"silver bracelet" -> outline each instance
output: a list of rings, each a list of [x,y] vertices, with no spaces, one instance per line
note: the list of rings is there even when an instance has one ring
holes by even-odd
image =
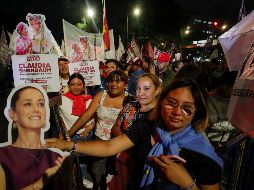
[[[184,188],[181,188],[181,190],[191,190],[195,187],[196,183],[196,180],[193,180],[193,182],[191,184]]]

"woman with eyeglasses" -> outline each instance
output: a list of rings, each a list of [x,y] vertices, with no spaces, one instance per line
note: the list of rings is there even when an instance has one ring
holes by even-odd
[[[140,182],[140,189],[160,189],[175,190],[179,189],[192,190],[219,190],[219,185],[223,164],[222,160],[218,157],[213,148],[203,133],[207,125],[207,113],[206,106],[198,86],[192,79],[183,79],[181,80],[175,80],[162,92],[158,105],[158,116],[156,120],[140,120],[129,130],[122,135],[108,141],[88,142],[78,142],[76,151],[92,155],[103,156],[110,156],[136,145],[136,152],[139,156],[136,161],[145,164],[142,168],[142,173],[140,168],[136,168],[135,174]],[[72,142],[65,142],[54,139],[46,140],[48,147],[55,147],[68,150],[77,145]]]

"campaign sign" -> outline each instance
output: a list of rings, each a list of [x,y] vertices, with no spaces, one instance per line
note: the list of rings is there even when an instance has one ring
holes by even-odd
[[[231,97],[228,109],[227,115],[230,122],[236,127],[240,129],[251,137],[254,138],[254,103],[254,45],[253,47],[246,58],[241,68],[238,73],[238,76],[235,82],[234,86],[232,90]]]
[[[13,55],[12,58],[12,64],[14,83],[15,86],[28,83],[36,83],[40,85],[42,87],[48,92],[59,92],[60,90],[59,71],[57,62],[58,58],[58,56],[54,54],[30,54],[26,55]]]
[[[101,84],[100,73],[99,66],[99,62],[96,60],[92,61],[86,61],[74,63],[70,63],[69,66],[69,70],[70,74],[76,73],[80,73],[84,78],[85,80],[86,86],[100,85]]]

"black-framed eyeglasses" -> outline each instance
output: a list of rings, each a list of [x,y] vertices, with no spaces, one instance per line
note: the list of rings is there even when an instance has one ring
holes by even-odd
[[[196,110],[196,106],[194,104],[190,103],[185,103],[181,105],[179,103],[176,99],[172,98],[168,98],[166,99],[167,101],[166,106],[167,104],[167,109],[173,110],[180,106],[180,108],[183,114],[187,116],[190,116],[194,114]]]

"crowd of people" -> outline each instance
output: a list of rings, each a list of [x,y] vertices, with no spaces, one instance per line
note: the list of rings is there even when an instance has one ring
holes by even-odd
[[[48,98],[44,91],[36,86],[28,85],[17,90],[16,88],[10,93],[6,107],[8,120],[11,125],[11,134],[15,136],[9,144],[0,148],[0,189],[41,189],[47,185],[43,176],[55,176],[65,159],[56,153],[47,149],[53,147],[64,151],[77,152],[81,163],[86,166],[86,170],[81,172],[85,189],[119,189],[123,190],[150,189],[220,190],[220,183],[223,170],[223,160],[216,154],[216,149],[228,141],[237,130],[230,123],[225,116],[236,73],[230,72],[223,62],[213,59],[209,62],[198,62],[194,63],[175,61],[166,52],[158,56],[157,63],[148,56],[133,59],[128,63],[120,63],[113,58],[100,63],[101,79],[101,85],[93,86],[86,86],[83,76],[79,73],[69,74],[69,60],[65,57],[59,57],[58,61],[61,90],[57,94],[61,100],[59,106],[59,118],[64,126],[56,130],[56,125],[49,116],[49,105]],[[50,120],[51,126],[49,131],[53,129],[55,133],[44,132],[45,127]],[[25,33],[25,25],[21,23],[19,27],[20,35]],[[45,142],[41,141],[42,133],[46,134]],[[25,164],[19,165],[21,159]],[[15,159],[18,155],[19,160]]]

